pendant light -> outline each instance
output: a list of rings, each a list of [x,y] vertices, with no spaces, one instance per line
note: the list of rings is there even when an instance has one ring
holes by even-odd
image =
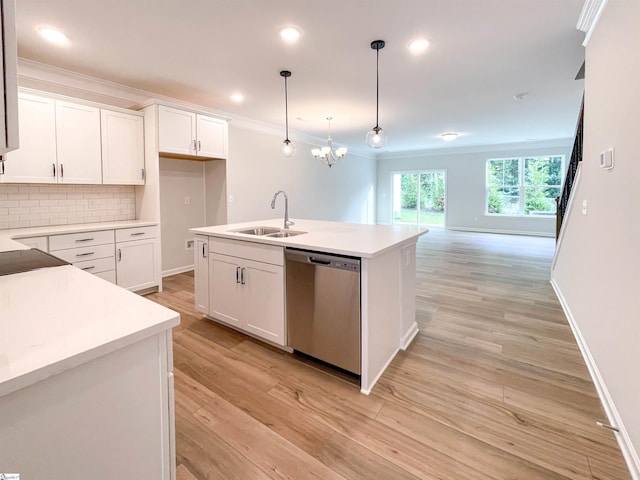
[[[333,117],[328,117],[326,118],[329,123],[329,131],[327,143],[327,146],[319,148],[315,148],[311,150],[312,155],[330,168],[347,154],[347,147],[340,147],[334,150],[333,147],[331,135],[330,124]]]
[[[379,53],[380,49],[384,48],[385,44],[384,40],[376,40],[371,43],[371,49],[376,50],[376,124],[371,131],[368,132],[366,136],[366,142],[368,146],[375,149],[380,148],[387,143],[387,137],[385,132],[379,126],[379,65]]]
[[[287,80],[292,74],[289,70],[280,71],[280,75],[284,77],[285,91],[285,113],[286,137],[281,146],[281,150],[282,154],[286,157],[293,157],[296,151],[296,147],[294,143],[289,140],[288,135],[288,101]]]

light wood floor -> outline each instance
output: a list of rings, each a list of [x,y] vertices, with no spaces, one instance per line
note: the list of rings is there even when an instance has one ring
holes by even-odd
[[[548,282],[554,243],[552,239],[433,230],[418,243],[417,316],[420,332],[408,350],[398,355],[368,398],[360,393],[355,385],[234,331],[204,319],[193,309],[193,275],[183,274],[164,279],[164,292],[146,297],[179,311],[183,322],[174,332],[177,462],[179,479],[368,479],[499,479],[630,479],[612,433],[595,426],[596,420],[606,420],[587,370],[562,311]]]

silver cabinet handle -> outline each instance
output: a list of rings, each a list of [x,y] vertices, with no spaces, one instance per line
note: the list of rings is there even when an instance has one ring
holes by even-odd
[[[244,275],[245,269],[243,266],[241,269],[241,274],[240,276],[241,280],[241,284],[244,285],[245,285],[245,279]]]
[[[197,152],[197,141],[195,140],[193,140],[193,148],[194,152]]]
[[[92,241],[95,239],[93,238],[84,238],[82,239],[76,239],[75,242],[85,242]]]
[[[87,253],[76,254],[76,257],[81,257],[93,255],[96,253],[94,252],[85,252]]]
[[[130,236],[138,236],[143,235],[147,232],[138,232],[134,233],[131,233]]]
[[[52,163],[53,171],[53,177],[56,177],[56,167],[55,163]]]
[[[236,267],[236,282],[237,284],[240,283],[240,267]]]
[[[4,175],[5,173],[5,161],[3,157],[0,161],[1,167],[0,175]]]
[[[202,248],[202,258],[207,258],[206,254],[206,250],[207,244],[205,243],[203,243]]]
[[[118,249],[118,261],[121,261],[122,259],[122,254],[121,249]]]
[[[60,176],[61,178],[64,177],[64,171],[63,164],[60,164]]]
[[[85,271],[90,270],[95,268],[95,266],[88,266],[90,267],[85,267],[81,269]]]
[[[141,179],[144,180],[145,180],[145,170],[143,167],[141,170]]]
[[[198,143],[198,151],[201,151],[201,141],[198,140],[197,145]]]

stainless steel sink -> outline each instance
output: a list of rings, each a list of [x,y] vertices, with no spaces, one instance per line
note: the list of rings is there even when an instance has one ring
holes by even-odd
[[[266,235],[266,236],[274,238],[284,238],[291,237],[307,233],[308,232],[296,231],[290,231],[284,230],[282,231],[278,231],[277,233],[273,233]]]
[[[257,226],[259,227],[254,227],[236,230],[234,230],[231,232],[251,235],[262,236],[271,234],[275,234],[280,232],[280,228],[271,227]]]

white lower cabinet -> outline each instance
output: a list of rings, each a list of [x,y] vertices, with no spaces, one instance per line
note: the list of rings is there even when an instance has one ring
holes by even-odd
[[[209,273],[208,238],[205,236],[196,235],[195,239],[194,256],[195,300],[196,310],[206,314],[209,314]]]
[[[218,239],[209,239],[209,314],[216,319],[278,345],[285,346],[284,283],[283,251],[281,247],[254,244]],[[233,253],[239,256],[227,254]]]
[[[145,239],[116,243],[116,269],[117,285],[132,291],[136,291],[157,286],[156,278],[158,270],[156,258],[157,243],[156,239]]]
[[[87,362],[81,354],[76,361],[80,365],[60,372],[50,366],[51,374],[45,379],[0,397],[0,468],[7,471],[19,473],[22,478],[40,479],[51,478],[74,480],[88,479],[103,480],[114,478],[170,480],[175,479],[174,387],[173,383],[172,332],[167,330]]]

